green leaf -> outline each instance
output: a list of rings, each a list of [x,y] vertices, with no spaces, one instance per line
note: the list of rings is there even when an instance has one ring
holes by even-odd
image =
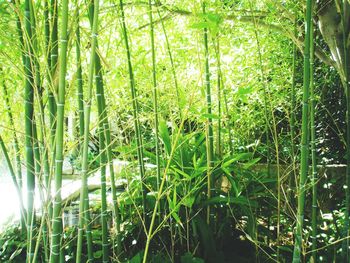
[[[253,92],[253,89],[249,87],[241,87],[239,88],[238,89],[237,95],[238,94],[240,96],[246,95]]]
[[[127,261],[129,262],[127,263],[141,263],[142,261],[144,251],[143,250],[139,252],[131,259]]]
[[[186,173],[180,169],[176,168],[177,167],[172,167],[172,171],[173,170],[177,173],[183,176],[188,179],[191,179],[191,176]]]
[[[163,120],[161,120],[159,124],[159,135],[161,139],[162,140],[166,150],[167,154],[170,155],[172,147],[171,142],[171,141],[167,125],[165,121]]]
[[[247,169],[254,165],[255,164],[259,161],[260,161],[261,158],[255,158],[246,163],[244,163],[243,168],[243,169]]]
[[[182,256],[181,257],[181,263],[204,263],[204,260],[203,259],[194,257],[191,253],[187,252],[189,253],[187,253]]]
[[[209,23],[207,22],[196,22],[198,23],[193,23],[191,26],[191,28],[200,29],[208,28],[209,27]]]
[[[227,161],[223,163],[222,167],[226,167],[225,168],[229,166],[233,163],[239,161],[241,161],[249,159],[252,157],[252,153],[238,153],[240,154],[235,154],[232,158]]]
[[[94,258],[99,259],[97,258],[101,258],[103,253],[101,252],[103,251],[99,250],[93,253]]]
[[[195,201],[195,197],[193,196],[189,196],[185,198],[181,201],[183,205],[189,207],[190,209],[193,205]]]

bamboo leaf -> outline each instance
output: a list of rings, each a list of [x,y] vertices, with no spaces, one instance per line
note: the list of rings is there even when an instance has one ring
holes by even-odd
[[[172,147],[171,142],[170,136],[169,133],[168,128],[164,120],[161,120],[159,124],[159,134],[160,138],[162,141],[166,150],[166,153],[169,155],[171,152]]]

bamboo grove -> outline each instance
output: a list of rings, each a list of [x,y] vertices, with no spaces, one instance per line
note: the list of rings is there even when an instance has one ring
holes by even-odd
[[[18,219],[16,239],[9,238],[8,230],[0,228],[0,261],[9,262],[143,262],[349,262],[350,158],[349,42],[350,28],[349,1],[272,1],[268,0],[220,1],[173,1],[27,0],[0,1],[0,113],[0,145],[7,174],[18,199]],[[67,162],[73,167],[70,176],[66,171]],[[67,193],[71,185],[77,185],[75,192]],[[331,171],[332,162],[338,170]]]

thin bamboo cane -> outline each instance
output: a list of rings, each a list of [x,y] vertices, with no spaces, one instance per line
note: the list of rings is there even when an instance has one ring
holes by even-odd
[[[159,8],[157,8],[157,10],[158,16],[161,22],[162,30],[165,38],[166,46],[167,51],[171,66],[171,70],[173,78],[176,94],[178,113],[180,118],[180,122],[184,121],[183,120],[183,117],[181,104],[180,91],[180,87],[179,87],[177,78],[176,69],[170,44],[166,28],[165,27],[164,21],[161,16]],[[169,218],[170,232],[170,237],[172,246],[171,253],[171,259],[174,260],[175,248],[176,231],[172,228],[174,228],[174,224],[172,222],[172,217]],[[180,148],[180,160],[181,168],[183,171],[183,150],[184,149]],[[186,225],[188,230],[189,223],[189,220],[186,221],[188,222]],[[186,215],[188,214],[187,211],[188,208],[186,206]],[[156,5],[157,4],[161,3],[158,1],[156,1]],[[166,206],[164,212],[165,214],[166,212]],[[181,132],[184,133],[183,129]]]
[[[25,72],[26,76],[25,83],[25,93],[24,97],[25,101],[25,136],[26,162],[27,190],[27,258],[27,262],[31,262],[31,259],[33,255],[33,241],[31,237],[33,231],[34,215],[34,197],[35,181],[34,168],[35,164],[34,160],[33,139],[33,126],[34,106],[33,108],[34,100],[34,82],[32,57],[33,53],[31,40],[32,40],[31,24],[30,9],[30,0],[25,0],[25,27],[24,32],[26,48],[25,57]]]
[[[61,24],[60,47],[60,58],[59,81],[57,109],[57,124],[55,138],[55,187],[55,192],[53,204],[52,227],[50,254],[50,263],[55,263],[59,262],[60,254],[60,247],[62,226],[61,215],[61,202],[62,174],[64,143],[64,126],[65,92],[67,64],[67,55],[68,33],[68,0],[63,0],[62,5],[62,20]]]
[[[346,181],[344,186],[345,190],[345,209],[344,216],[345,218],[344,223],[344,227],[342,231],[342,237],[345,239],[342,243],[342,258],[344,262],[349,262],[350,258],[350,252],[349,248],[350,244],[349,238],[350,232],[350,223],[349,219],[350,211],[350,155],[350,96],[349,73],[349,69],[348,52],[349,52],[347,40],[348,38],[347,34],[349,26],[349,21],[345,18],[348,17],[349,7],[348,1],[344,0],[339,2],[341,20],[343,45],[343,50],[339,51],[344,53],[343,71],[345,76],[342,81],[346,96],[346,158],[346,162],[347,166],[346,171]]]
[[[81,59],[80,33],[79,16],[79,11],[77,7],[77,17],[76,40],[76,50],[77,72],[77,96],[78,100],[79,122],[79,136],[78,147],[79,153],[81,152],[82,140],[84,136],[84,101],[82,72]],[[91,219],[89,207],[89,196],[87,192],[84,198],[84,211],[82,217],[84,218],[86,227],[85,233],[87,244],[88,260],[92,262],[93,258],[92,232],[91,225]]]
[[[100,58],[96,51],[95,58],[95,73],[96,89],[96,93],[99,94],[97,100],[98,106],[98,110],[101,114],[100,117],[99,126],[102,122],[105,142],[105,148],[101,150],[106,153],[107,157],[107,161],[109,168],[111,183],[112,196],[113,204],[112,209],[113,207],[114,220],[116,232],[116,240],[117,244],[116,251],[116,259],[121,255],[121,249],[120,222],[120,215],[117,197],[115,182],[115,177],[113,165],[112,147],[111,140],[111,136],[108,117],[108,112],[105,100],[104,89],[103,75],[103,71]],[[89,14],[90,24],[92,24],[93,5],[92,3],[89,9]],[[106,240],[105,242],[105,247],[107,247]]]
[[[95,72],[97,72],[96,79],[96,84],[101,95],[101,99],[100,103],[102,104],[101,107],[104,137],[106,141],[105,149],[107,154],[107,158],[109,169],[110,174],[112,195],[113,205],[113,211],[115,219],[116,232],[117,248],[117,258],[120,256],[121,250],[120,222],[119,209],[116,190],[115,181],[115,176],[113,166],[113,159],[110,128],[109,126],[107,106],[105,101],[103,80],[102,67],[100,60],[96,52],[96,63]]]
[[[48,50],[47,52],[50,57],[50,61],[48,73],[48,83],[47,87],[48,105],[48,110],[50,129],[50,159],[52,164],[51,175],[55,172],[56,163],[54,162],[56,150],[55,149],[55,142],[57,119],[57,84],[56,80],[58,75],[57,65],[58,67],[58,55],[59,51],[58,49],[59,45],[58,38],[58,0],[51,0],[49,8],[50,8],[51,28],[51,32],[49,45],[47,46]],[[49,208],[49,217],[52,218],[52,205]],[[49,191],[51,187],[49,183]]]
[[[82,183],[80,195],[79,214],[79,219],[78,238],[77,243],[76,262],[80,263],[82,259],[83,231],[90,222],[86,222],[85,213],[89,209],[84,204],[88,204],[87,181],[88,171],[89,167],[88,158],[88,148],[90,129],[90,117],[92,98],[92,92],[94,76],[95,65],[96,57],[96,51],[98,31],[99,0],[94,0],[94,8],[92,28],[91,43],[91,56],[89,68],[88,81],[87,95],[85,99],[84,110],[84,136],[82,158]],[[88,240],[88,244],[92,245],[91,244],[90,240]],[[87,233],[87,237],[89,238]]]
[[[161,22],[162,28],[163,33],[165,38],[167,51],[168,55],[171,65],[171,70],[173,77],[176,94],[178,110],[180,118],[180,121],[182,121],[182,114],[180,98],[180,87],[179,87],[176,73],[176,69],[170,44],[168,36],[164,23],[163,19],[161,19],[161,16],[159,8],[157,8],[157,12]],[[158,1],[157,4],[159,4]]]
[[[216,148],[216,152],[217,156],[222,156],[222,136],[221,132],[222,122],[221,95],[222,91],[221,90],[221,83],[222,85],[221,76],[222,78],[221,69],[220,46],[220,43],[219,34],[217,34],[216,39],[216,44],[217,64],[217,108],[218,113],[217,128],[216,137],[217,135]]]
[[[313,262],[317,262],[317,207],[318,209],[317,202],[317,169],[316,146],[316,137],[315,120],[316,102],[314,88],[314,73],[313,75],[314,69],[314,40],[313,38],[314,34],[313,23],[311,23],[310,28],[310,134],[311,139],[310,142],[311,153],[312,169],[311,179],[312,191],[312,216],[311,221],[312,229],[312,233],[311,237],[312,241],[312,256]]]
[[[145,170],[143,156],[143,146],[141,133],[140,129],[139,116],[138,118],[139,109],[136,91],[133,70],[131,60],[131,53],[129,45],[128,34],[125,20],[125,16],[123,4],[123,0],[120,0],[120,7],[122,28],[124,40],[126,51],[128,67],[131,93],[133,109],[133,114],[137,145],[137,152],[139,168],[141,179],[143,210],[143,220],[147,226],[146,217],[146,200],[147,190],[144,184],[145,176]]]
[[[149,0],[148,3],[149,11],[148,9],[149,14],[150,26],[151,51],[152,55],[152,70],[153,92],[153,104],[154,118],[155,140],[156,160],[156,164],[157,186],[157,190],[159,190],[160,179],[161,175],[160,159],[159,136],[159,128],[158,105],[158,90],[157,83],[156,60],[156,54],[154,36],[154,30],[153,17],[152,13],[153,11],[152,4],[152,0]]]
[[[291,100],[290,109],[290,127],[291,159],[292,167],[293,169],[289,176],[288,181],[288,189],[286,201],[292,203],[295,198],[290,198],[296,189],[297,183],[297,174],[296,157],[297,157],[295,141],[296,139],[295,124],[296,96],[296,85],[297,63],[297,47],[295,43],[293,43],[292,71],[292,79],[290,95],[290,102]],[[297,37],[297,27],[298,21],[295,17],[294,26],[294,36]]]
[[[77,18],[76,39],[76,50],[77,72],[77,91],[78,105],[79,127],[79,134],[78,149],[80,153],[81,144],[81,141],[84,135],[84,110],[83,89],[83,80],[82,76],[81,55],[81,47],[80,34],[79,15],[79,11],[77,8]]]
[[[214,151],[213,146],[213,137],[212,116],[211,118],[212,110],[211,94],[210,77],[209,60],[208,37],[208,30],[205,26],[204,31],[204,37],[205,59],[205,83],[206,91],[207,111],[208,115],[207,122],[207,141],[206,139],[207,145],[207,178],[208,176],[207,183],[207,198],[209,199],[211,196],[211,189],[213,185],[213,182],[211,174],[213,166]],[[208,204],[207,213],[207,223],[210,224],[210,207]],[[203,14],[206,14],[206,5],[204,0],[202,3],[202,8]]]
[[[304,218],[304,213],[306,182],[308,174],[308,165],[309,145],[308,141],[309,135],[308,127],[309,119],[309,104],[310,82],[310,44],[311,34],[312,12],[312,0],[307,0],[306,3],[305,32],[304,57],[304,69],[303,92],[302,122],[301,154],[301,168],[299,182],[298,201],[298,205],[296,223],[295,239],[293,255],[293,263],[297,263],[301,261],[302,239],[302,233]]]
[[[98,112],[98,121],[99,128],[98,132],[99,138],[99,147],[100,169],[101,191],[101,215],[102,237],[102,262],[109,262],[109,247],[108,238],[107,215],[107,199],[106,176],[107,157],[106,150],[106,141],[104,129],[105,116],[103,99],[104,101],[104,92],[103,85],[101,85],[102,79],[100,82],[100,70],[102,75],[101,66],[99,62],[98,67],[97,69],[97,63],[98,55],[95,51],[95,71],[96,89],[96,93]],[[90,18],[91,26],[93,24]],[[96,48],[98,45],[96,42]],[[94,6],[91,7],[94,9]]]

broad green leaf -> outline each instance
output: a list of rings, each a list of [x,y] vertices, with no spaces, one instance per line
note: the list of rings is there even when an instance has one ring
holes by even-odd
[[[159,124],[159,133],[160,137],[163,142],[165,148],[168,155],[171,153],[172,145],[171,146],[171,141],[167,125],[165,121],[163,119]]]
[[[260,161],[261,158],[255,158],[251,160],[246,163],[243,164],[243,168],[246,169],[247,169],[254,165],[255,164],[259,161]]]

